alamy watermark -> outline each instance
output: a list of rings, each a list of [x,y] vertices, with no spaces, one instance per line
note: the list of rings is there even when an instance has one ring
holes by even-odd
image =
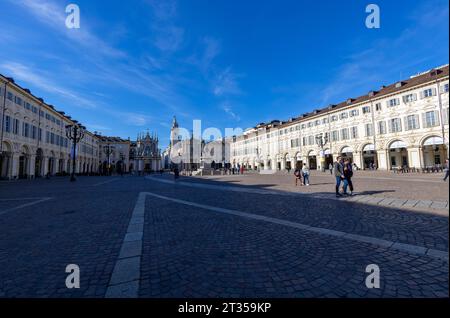
[[[369,14],[366,18],[365,23],[366,27],[370,29],[379,29],[380,27],[380,9],[378,5],[374,4],[370,4],[366,6],[366,13],[370,13]]]
[[[66,7],[65,11],[67,15],[65,22],[66,27],[69,29],[79,29],[80,27],[80,9],[78,5],[74,4],[70,4]]]
[[[74,264],[70,264],[66,266],[65,272],[70,274],[66,277],[65,285],[66,284],[67,289],[79,289],[80,287],[80,269],[78,265]]]

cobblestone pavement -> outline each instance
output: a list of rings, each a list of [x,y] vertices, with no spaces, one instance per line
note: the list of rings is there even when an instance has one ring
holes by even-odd
[[[449,181],[444,182],[442,173],[433,173],[427,174],[419,173],[397,174],[381,171],[356,171],[353,180],[357,197],[350,199],[377,205],[400,207],[407,209],[416,209],[438,211],[448,214],[449,194]],[[333,198],[334,192],[334,177],[328,172],[313,171],[310,178],[311,186],[296,186],[292,170],[290,175],[285,172],[272,175],[253,173],[247,173],[243,175],[204,176],[197,179],[219,181],[233,185],[242,185],[266,189],[315,195],[319,198]]]
[[[106,297],[129,296],[152,297],[448,297],[448,214],[373,205],[362,202],[319,199],[312,196],[286,195],[287,191],[266,191],[267,187],[260,187],[235,183],[230,190],[229,183],[197,178],[184,178],[174,183],[171,176],[154,176],[150,178],[136,177],[103,177],[81,178],[73,185],[65,179],[43,180],[0,184],[0,297]],[[80,289],[67,289],[65,267],[69,264],[78,264],[81,271]],[[367,289],[365,267],[376,263],[380,269],[380,289]]]

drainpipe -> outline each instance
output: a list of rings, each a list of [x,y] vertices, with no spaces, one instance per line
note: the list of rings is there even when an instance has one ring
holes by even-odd
[[[2,112],[2,123],[1,128],[0,147],[0,156],[3,152],[3,147],[4,129],[5,118],[6,104],[6,96],[8,83],[6,80],[4,87],[3,103]]]
[[[378,154],[376,146],[376,131],[375,118],[374,113],[373,100],[371,94],[372,94],[370,91],[369,95],[371,107],[371,114],[373,129],[373,142],[375,154],[374,159],[374,165],[378,170]],[[362,164],[363,165],[364,165],[363,161]]]
[[[436,85],[436,91],[438,98],[439,109],[440,117],[441,130],[443,141],[443,145],[445,149],[446,147],[447,153],[447,158],[448,156],[448,147],[446,141],[445,135],[444,120],[442,103],[440,89],[438,80],[437,77],[435,81]]]

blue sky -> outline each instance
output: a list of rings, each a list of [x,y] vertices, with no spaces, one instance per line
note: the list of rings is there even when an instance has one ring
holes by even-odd
[[[14,77],[18,83],[83,123],[92,131],[99,131],[106,135],[135,138],[137,133],[149,129],[159,134],[162,148],[167,145],[172,117],[176,115],[182,127],[192,128],[192,119],[202,119],[202,128],[250,127],[261,122],[298,116],[304,112],[359,95],[419,72],[448,63],[449,50],[449,9],[447,0],[392,1],[228,0],[152,0],[108,1],[76,0],[71,2],[55,0],[0,0],[0,73]],[[65,28],[65,6],[75,2],[81,9],[81,29]],[[381,29],[366,29],[366,6],[375,2],[381,9]]]

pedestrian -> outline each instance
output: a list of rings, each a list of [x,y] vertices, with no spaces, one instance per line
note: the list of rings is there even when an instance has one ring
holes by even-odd
[[[344,168],[343,166],[344,172],[344,177],[346,182],[344,182],[344,194],[347,195],[353,195],[353,191],[354,191],[352,180],[351,181],[353,174],[352,165],[351,165],[349,160],[346,160],[344,163]],[[347,192],[347,187],[348,185],[350,189],[350,193]]]
[[[244,166],[241,166],[240,170],[240,174],[243,175],[244,173]]]
[[[302,177],[302,172],[299,166],[297,166],[294,172],[295,180],[295,186],[299,185],[298,184],[298,182],[300,182],[300,186],[303,186]]]
[[[335,190],[336,192],[336,197],[340,197],[342,196],[339,191],[341,183],[344,182],[345,185],[345,180],[343,166],[342,157],[338,156],[333,166],[334,175],[336,180]]]
[[[304,185],[308,186],[310,185],[309,180],[310,173],[309,168],[306,164],[305,162],[303,165],[302,171],[303,177],[303,179]]]
[[[332,175],[333,173],[333,165],[331,162],[329,165],[330,174]]]
[[[449,159],[446,159],[445,168],[444,166],[445,175],[443,181],[446,181],[449,176],[450,167],[449,166]]]
[[[174,178],[176,181],[179,177],[179,171],[178,167],[175,167],[174,170]]]

